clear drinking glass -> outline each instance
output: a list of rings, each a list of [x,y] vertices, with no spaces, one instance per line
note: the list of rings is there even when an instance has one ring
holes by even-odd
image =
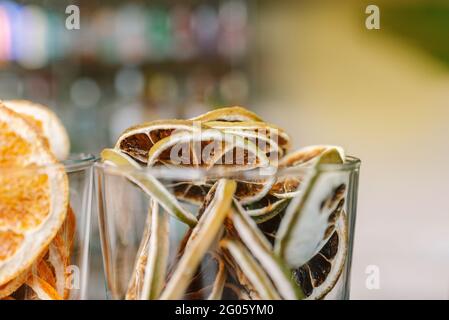
[[[236,299],[271,298],[348,299],[357,198],[360,159],[347,157],[344,164],[324,164],[311,168],[298,168],[280,169],[274,172],[238,172],[225,169],[160,168],[124,169],[101,163],[95,163],[95,179],[98,202],[100,230],[108,299],[178,298],[183,299]],[[201,239],[196,247],[193,242],[214,228],[209,225],[206,233],[191,228],[168,212],[160,200],[160,195],[152,193],[156,180],[183,208],[198,218],[203,230],[208,223],[206,216],[217,213],[224,204],[209,199],[205,196],[211,188],[215,188],[215,200],[221,187],[230,181],[237,181],[237,190],[234,199],[254,183],[270,184],[279,183],[276,198],[271,193],[253,205],[239,205],[238,201],[232,200],[225,218],[213,236],[204,241],[207,250],[201,247]],[[188,284],[184,291],[182,283],[189,272]],[[297,295],[292,296],[292,286]]]
[[[91,221],[93,174],[93,164],[97,158],[88,154],[75,154],[62,163],[68,177],[69,187],[69,205],[65,222],[59,230],[58,235],[54,238],[41,257],[35,260],[31,268],[24,277],[19,276],[0,288],[0,295],[10,291],[7,295],[15,299],[25,299],[54,298],[53,292],[58,293],[57,298],[77,300],[86,298],[88,287],[87,281],[89,272],[89,244]],[[58,165],[51,165],[41,167],[0,169],[0,176],[2,181],[14,181],[14,179],[30,179],[41,176],[54,177],[56,171],[62,167]],[[32,288],[32,274],[44,280],[47,284]],[[36,294],[36,290],[40,290],[40,294]],[[52,288],[45,287],[48,283]]]

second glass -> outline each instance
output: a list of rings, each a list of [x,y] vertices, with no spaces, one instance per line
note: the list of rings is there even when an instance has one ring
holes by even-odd
[[[321,165],[312,169],[283,169],[271,175],[256,173],[239,173],[222,170],[214,172],[197,169],[159,169],[155,168],[126,170],[103,164],[96,164],[96,182],[99,205],[99,222],[108,297],[114,299],[347,299],[349,295],[349,284],[360,160],[348,156],[344,164]],[[280,186],[277,194],[267,194],[254,205],[241,205],[232,199],[245,197],[249,191],[260,190],[261,183]],[[199,220],[195,228],[189,228],[189,220],[182,222],[172,214],[178,212],[170,206],[172,199],[180,211],[190,213]],[[284,192],[291,184],[298,187],[296,192]]]

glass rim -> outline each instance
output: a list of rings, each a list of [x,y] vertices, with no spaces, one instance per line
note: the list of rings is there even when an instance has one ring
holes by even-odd
[[[41,170],[48,170],[54,168],[59,168],[64,167],[65,171],[68,173],[83,170],[87,168],[92,166],[99,158],[90,153],[74,153],[69,155],[68,159],[56,163],[25,167],[21,167],[9,166],[0,168],[0,175],[3,172],[11,173],[12,172],[33,171],[33,172]]]
[[[103,163],[98,161],[94,163],[94,168],[104,172],[119,175],[127,174],[146,175],[148,174],[156,178],[163,179],[177,179],[181,178],[195,180],[193,179],[215,178],[219,177],[260,179],[260,177],[275,177],[298,174],[312,171],[317,172],[332,172],[357,171],[361,164],[361,160],[353,156],[346,156],[344,164],[322,164],[315,167],[302,166],[285,168],[279,169],[275,167],[268,167],[245,170],[233,170],[229,168],[221,167],[217,167],[209,169],[201,168],[179,167],[180,168],[158,167],[125,168],[119,168],[109,164]]]

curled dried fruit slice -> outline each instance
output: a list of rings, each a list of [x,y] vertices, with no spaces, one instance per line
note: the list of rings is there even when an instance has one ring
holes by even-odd
[[[188,288],[187,292],[182,299],[195,300],[204,299],[213,300],[217,300],[222,298],[223,293],[225,286],[227,275],[224,261],[220,254],[213,252],[208,252],[203,259]]]
[[[30,271],[26,271],[21,274],[12,280],[1,286],[0,287],[0,299],[8,296],[12,294],[21,286],[25,283],[30,275]]]
[[[255,203],[249,206],[245,206],[246,213],[254,219],[258,224],[266,222],[271,219],[275,217],[283,211],[287,207],[290,202],[290,199],[280,199],[270,196],[265,196],[262,200]]]
[[[45,106],[24,100],[8,100],[3,102],[6,107],[18,113],[38,128],[42,134],[48,141],[52,151],[59,160],[64,160],[69,156],[70,148],[70,141],[67,132],[65,128],[55,113]]]
[[[169,247],[169,218],[166,212],[160,209],[158,203],[153,200],[151,204],[152,214],[151,233],[147,250],[147,261],[144,272],[142,291],[140,299],[157,299],[161,293],[165,282],[165,278],[168,261]]]
[[[331,149],[336,149],[341,157],[344,158],[344,152],[340,147],[321,145],[316,146],[311,146],[300,149],[287,155],[279,161],[279,169],[292,168],[299,168],[298,172],[289,171],[279,175],[278,179],[270,191],[270,194],[278,198],[289,199],[299,195],[301,183],[306,179],[306,175],[309,169],[313,169],[313,167],[320,159],[322,154]],[[338,163],[338,159],[334,160]],[[301,168],[305,169],[301,172]]]
[[[209,129],[196,133],[180,133],[174,134],[161,140],[152,147],[148,156],[148,166],[153,166],[159,163],[164,164],[169,164],[210,168],[214,166],[223,166],[235,170],[246,170],[270,166],[269,160],[263,152],[253,143],[238,136],[226,134],[217,130]]]
[[[209,128],[218,129],[224,132],[239,135],[250,140],[254,143],[270,157],[271,153],[279,159],[290,149],[290,137],[284,130],[274,125],[263,122],[236,122],[216,121],[204,122],[204,126]]]
[[[148,253],[150,241],[151,232],[152,212],[152,206],[150,206],[142,235],[141,241],[136,255],[136,259],[133,271],[129,282],[127,291],[125,297],[126,300],[137,300],[141,295],[142,290],[143,286],[143,281],[145,273],[145,268],[148,261]]]
[[[337,146],[321,145],[317,145],[315,146],[310,146],[300,149],[285,156],[279,163],[279,167],[283,168],[288,167],[295,167],[301,165],[303,166],[308,165],[313,165],[314,161],[319,159],[322,154],[327,151],[331,149],[335,149],[338,153],[340,158],[345,154],[342,148]],[[341,160],[335,159],[336,163]]]
[[[346,193],[346,187],[348,183],[348,176],[347,172],[341,171],[320,171],[319,166],[323,164],[340,164],[344,162],[344,157],[338,148],[329,148],[318,156],[314,158],[314,170],[307,179],[305,186],[300,196],[295,197],[291,202],[287,209],[279,227],[275,244],[275,250],[278,255],[285,260],[292,269],[300,266],[307,262],[314,254],[320,250],[330,236],[329,231],[335,217],[342,209]]]
[[[158,120],[134,126],[126,130],[119,138],[116,144],[115,148],[127,154],[139,162],[146,164],[148,159],[148,153],[152,146],[158,142],[158,141],[171,135],[175,132],[190,132],[199,129],[195,122],[190,120]]]
[[[27,285],[34,291],[37,296],[38,300],[62,300],[62,298],[54,288],[44,280],[39,277],[33,274],[27,282]]]
[[[216,109],[191,119],[192,120],[205,122],[210,121],[221,121],[234,122],[249,121],[253,121],[264,122],[261,118],[254,113],[242,107],[235,106],[233,107],[227,107]]]
[[[345,213],[342,211],[336,223],[334,231],[320,251],[304,265],[292,271],[294,279],[307,295],[307,299],[311,300],[324,298],[334,287],[343,271],[346,260],[347,252],[347,223]]]
[[[270,191],[275,181],[275,178],[271,176],[267,176],[266,178],[250,179],[244,179],[236,178],[237,184],[237,189],[235,194],[235,198],[243,205],[255,203],[264,198]]]
[[[166,186],[167,188],[171,188],[176,196],[179,200],[183,201],[199,206],[203,203],[206,196],[209,190],[213,184],[208,182],[204,182],[196,184],[192,181],[180,181]]]
[[[136,169],[141,169],[140,165],[129,156],[120,152],[120,151],[113,149],[104,149],[101,154],[102,160],[107,163],[117,166],[130,171],[125,174],[128,179],[137,185],[152,198],[156,200],[166,211],[190,226],[194,226],[197,222],[197,219],[189,212],[180,205],[175,197],[155,178],[149,174],[142,171],[142,173],[138,173]]]
[[[68,200],[68,180],[63,166],[58,163],[42,137],[31,125],[18,114],[7,108],[0,106],[0,167],[5,170],[0,171],[0,285],[5,284],[29,268],[37,258],[41,256],[60,228],[66,216]]]
[[[237,277],[241,285],[246,288],[252,298],[257,298],[267,300],[280,300],[281,298],[279,294],[273,285],[267,273],[258,263],[242,243],[236,240],[228,239],[224,239],[220,241],[220,246],[229,253],[232,258],[232,262],[236,267]]]
[[[197,225],[192,231],[189,240],[188,240],[182,255],[161,296],[161,299],[178,299],[182,298],[190,282],[193,275],[202,259],[213,243],[223,226],[224,220],[231,206],[232,198],[236,188],[236,184],[233,180],[220,179],[217,183],[214,196],[202,215]]]
[[[271,245],[262,233],[261,233],[256,224],[247,214],[237,201],[235,202],[231,217],[235,230],[242,241],[267,273],[282,297],[286,299],[294,300],[304,298],[304,294],[299,289],[291,280],[290,272],[281,259],[280,259],[273,254]]]

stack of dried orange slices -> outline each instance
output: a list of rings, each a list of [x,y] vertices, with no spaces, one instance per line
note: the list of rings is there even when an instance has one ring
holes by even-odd
[[[342,164],[345,160],[343,149],[335,146],[312,146],[290,153],[290,137],[283,129],[266,122],[255,114],[241,107],[231,107],[218,109],[189,120],[158,120],[129,128],[119,138],[114,148],[102,150],[102,162],[124,169],[124,175],[150,197],[147,222],[135,263],[135,267],[125,299],[195,299],[200,298],[217,299],[224,298],[253,299],[322,299],[334,287],[341,274],[347,255],[347,226],[344,203],[347,192],[348,176],[334,172],[321,172],[318,168],[324,164]],[[201,181],[182,179],[165,185],[145,171],[144,167],[195,168],[205,173]],[[178,250],[176,262],[169,264],[169,222],[170,216],[190,226]],[[206,264],[213,276],[201,277]],[[273,174],[273,168],[280,169],[285,174]],[[190,212],[193,204],[197,212]]]
[[[70,258],[75,232],[75,216],[68,204],[68,179],[63,165],[59,161],[68,157],[69,147],[67,134],[58,117],[46,107],[24,100],[0,101],[0,299],[50,299],[55,300],[66,299],[70,296],[66,284],[67,277],[66,268],[70,263]]]

